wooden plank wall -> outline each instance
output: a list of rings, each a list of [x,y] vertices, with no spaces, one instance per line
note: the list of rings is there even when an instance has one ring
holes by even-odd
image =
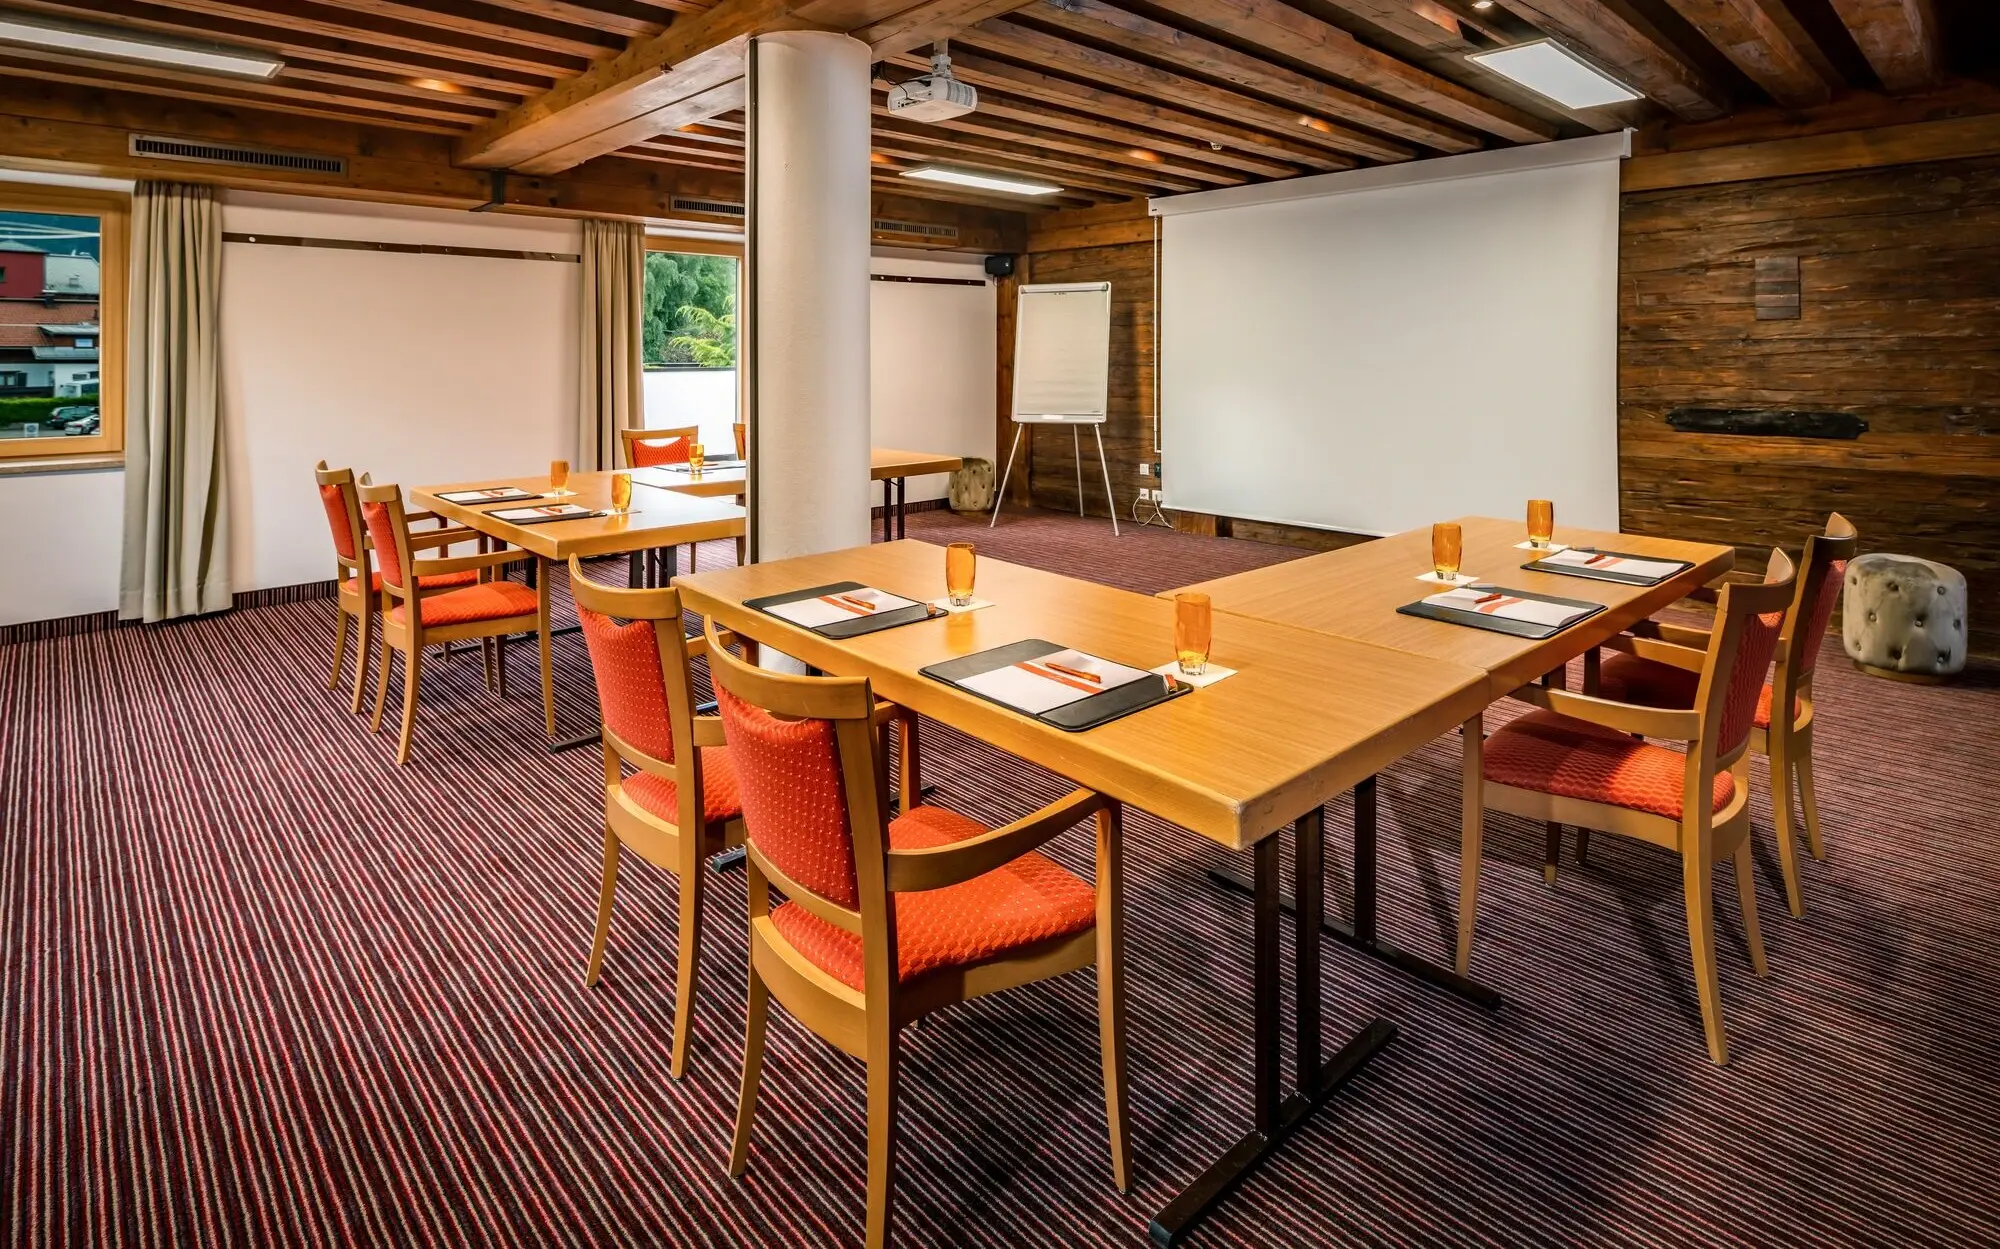
[[[1796,552],[1805,534],[1838,509],[1858,525],[1864,551],[1892,551],[1940,560],[1959,568],[1971,582],[1972,653],[2000,655],[2000,158],[1986,157],[1844,173],[1626,193],[1621,212],[1620,518],[1624,529],[1736,544],[1753,569],[1775,543]],[[1664,415],[1677,406],[1793,408],[1854,412],[1867,420],[1869,431],[1854,441],[1692,434],[1670,429]],[[1799,256],[1802,312],[1798,320],[1756,320],[1754,262],[1764,256]]]
[[[1138,490],[1152,480],[1139,477],[1139,466],[1154,459],[1154,263],[1153,224],[1142,203],[1047,215],[1030,228],[1028,255],[1022,257],[1023,283],[1110,281],[1112,285],[1110,412],[1102,431],[1113,495],[1121,521],[1131,518]],[[1026,470],[1017,465],[1016,475],[1029,481],[1034,506],[1073,512],[1077,509],[1077,465],[1071,428],[1035,428],[1022,443]],[[1081,428],[1084,511],[1091,516],[1109,515],[1103,478],[1090,428]],[[1013,433],[1004,390],[997,415],[998,451],[1003,466]],[[1011,367],[1013,320],[1010,309],[1003,307],[1001,318],[1003,372]],[[1018,490],[1009,489],[1016,501],[1028,501]],[[1003,305],[1013,292],[1002,289]]]

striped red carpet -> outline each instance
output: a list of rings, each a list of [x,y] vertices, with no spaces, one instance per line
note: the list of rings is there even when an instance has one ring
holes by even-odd
[[[490,699],[470,658],[429,666],[414,763],[405,770],[325,686],[331,605],[309,600],[165,627],[84,634],[0,647],[0,1239],[11,1245],[760,1245],[855,1242],[863,1208],[862,1068],[778,1017],[748,1177],[724,1177],[741,1042],[743,954],[741,876],[716,877],[690,1072],[678,1083],[666,1075],[673,978],[673,882],[640,865],[626,874],[603,982],[581,988],[598,863],[594,753],[543,754],[530,648],[518,648],[510,699]],[[1678,872],[1665,854],[1603,836],[1552,892],[1540,883],[1540,829],[1493,815],[1476,968],[1510,1003],[1491,1017],[1334,947],[1325,958],[1333,1027],[1387,1015],[1404,1037],[1198,1235],[1197,1244],[1965,1245],[2000,1241],[1993,1176],[2000,1173],[2000,847],[1990,782],[2000,743],[2000,683],[1989,670],[1952,689],[1862,679],[1830,655],[1823,684],[1821,781],[1830,857],[1806,864],[1807,919],[1784,916],[1762,782],[1757,783],[1760,884],[1773,975],[1750,976],[1727,871],[1720,873],[1724,994],[1735,1062],[1710,1067],[1687,969]],[[1090,978],[1003,995],[924,1023],[909,1034],[896,1233],[906,1245],[1138,1244],[1150,1214],[1245,1125],[1248,906],[1202,883],[1222,851],[1143,815],[1132,820],[1130,927],[1135,1190],[1122,1198],[1108,1183]],[[1281,549],[1144,531],[1113,543],[1103,521],[1011,516],[994,532],[936,512],[911,517],[912,534],[971,536],[989,553],[1148,591],[1289,557]],[[1457,863],[1455,748],[1443,742],[1384,775],[1384,927],[1407,945],[1441,954],[1452,922]],[[1055,778],[931,725],[929,771],[941,802],[998,822],[1062,791]],[[558,643],[564,726],[583,728],[593,699],[580,644]],[[1343,894],[1347,811],[1337,810],[1332,897]],[[1087,873],[1089,843],[1073,834],[1055,852]]]

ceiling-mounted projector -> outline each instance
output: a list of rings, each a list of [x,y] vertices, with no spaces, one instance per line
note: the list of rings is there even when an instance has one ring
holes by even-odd
[[[943,40],[935,45],[930,74],[893,86],[887,96],[887,109],[895,117],[918,122],[934,122],[946,120],[974,111],[978,101],[976,89],[952,76],[947,48]]]

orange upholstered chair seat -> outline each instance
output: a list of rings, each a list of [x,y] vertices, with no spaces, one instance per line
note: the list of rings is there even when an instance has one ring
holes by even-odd
[[[1536,711],[1509,722],[1489,736],[1484,749],[1484,779],[1491,783],[1636,810],[1678,820],[1682,815],[1686,757],[1682,754],[1597,725],[1549,711]],[[1732,774],[1721,771],[1713,780],[1713,808],[1720,812],[1734,797]]]
[[[430,628],[536,614],[538,610],[538,599],[535,591],[510,581],[494,581],[421,599],[421,618],[424,626]],[[391,619],[399,621],[404,617],[405,605],[399,604],[390,613]]]
[[[1687,709],[1693,707],[1700,677],[1697,673],[1630,654],[1615,653],[1606,657],[1601,668],[1598,690],[1600,696],[1611,700],[1664,709]],[[1772,686],[1767,681],[1762,687],[1753,715],[1753,724],[1760,729],[1769,729],[1771,721]],[[1803,710],[1795,702],[1794,719]]]
[[[733,760],[727,747],[701,748],[703,812],[704,819],[712,823],[738,818],[742,812],[741,792]],[[644,810],[669,823],[679,823],[678,788],[676,783],[649,773],[640,772],[627,777],[622,784],[625,794]]]
[[[1096,919],[1094,888],[1040,853],[1031,852],[973,880],[940,889],[893,894],[900,979],[906,982],[938,970],[971,965],[1043,942],[1088,931]],[[857,991],[865,990],[862,939],[814,916],[789,902],[770,911],[770,919],[787,941],[820,968]],[[946,845],[985,833],[990,830],[970,818],[939,808],[919,806],[889,823],[888,834],[892,849],[911,850]]]
[[[479,570],[465,570],[458,572],[429,575],[419,578],[420,587],[426,591],[478,585]],[[351,595],[358,593],[358,579],[351,578],[340,583],[340,589],[343,593]],[[382,574],[378,571],[370,575],[370,592],[379,592],[382,587]]]

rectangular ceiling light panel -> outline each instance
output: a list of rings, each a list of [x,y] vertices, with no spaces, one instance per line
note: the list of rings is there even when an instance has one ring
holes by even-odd
[[[1551,38],[1470,55],[1466,58],[1566,107],[1578,109],[1638,100],[1642,95],[1604,73]]]
[[[173,40],[113,27],[59,21],[13,12],[0,13],[0,42],[55,49],[79,54],[173,65],[192,69],[263,78],[274,77],[284,66],[282,59],[258,50]]]

